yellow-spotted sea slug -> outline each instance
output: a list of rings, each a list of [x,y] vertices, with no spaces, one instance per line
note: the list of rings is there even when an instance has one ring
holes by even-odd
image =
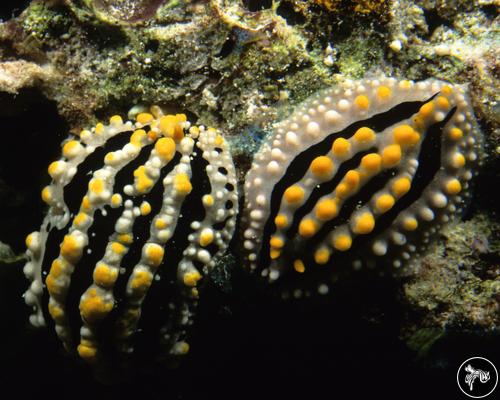
[[[381,268],[388,266],[398,268],[412,260],[425,246],[441,225],[460,215],[470,191],[469,184],[481,155],[481,141],[465,87],[434,80],[415,82],[390,78],[381,78],[346,82],[316,95],[301,105],[286,119],[276,124],[273,131],[261,147],[246,178],[243,243],[246,264],[286,294],[301,296],[314,290],[324,294],[336,275],[347,268],[367,266]]]
[[[216,129],[190,125],[184,114],[164,115],[159,107],[152,107],[151,112],[139,113],[133,121],[123,121],[119,115],[111,117],[108,126],[100,123],[90,130],[83,130],[79,136],[67,139],[62,145],[62,156],[47,167],[52,182],[42,190],[41,197],[48,205],[48,212],[39,231],[31,233],[26,239],[29,261],[23,270],[32,283],[25,295],[26,303],[34,309],[30,319],[34,326],[49,325],[69,351],[96,365],[110,364],[112,360],[125,360],[130,353],[146,353],[160,359],[185,353],[189,347],[185,340],[186,328],[191,322],[200,283],[226,248],[234,230],[238,204],[235,171],[227,142]]]

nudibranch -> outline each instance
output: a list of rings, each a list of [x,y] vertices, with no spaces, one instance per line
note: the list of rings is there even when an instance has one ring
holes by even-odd
[[[246,265],[277,287],[283,289],[280,293],[297,297],[317,291],[326,293],[333,278],[341,271],[351,268],[388,266],[398,268],[415,258],[441,226],[460,213],[470,193],[470,181],[481,156],[481,139],[465,87],[434,80],[417,82],[384,78],[348,81],[317,94],[298,107],[288,118],[276,124],[256,155],[245,180],[245,192],[243,245]]]
[[[63,142],[61,158],[48,166],[51,183],[42,190],[41,197],[48,206],[48,212],[39,231],[29,234],[26,241],[29,260],[23,270],[32,283],[25,294],[25,302],[34,309],[30,319],[32,325],[53,327],[67,350],[96,365],[126,359],[129,355],[146,348],[159,360],[186,353],[189,347],[185,340],[186,328],[191,322],[202,279],[209,273],[225,250],[234,232],[238,201],[235,170],[227,142],[217,129],[191,125],[184,114],[164,115],[159,107],[153,106],[150,111],[137,114],[134,121],[125,121],[119,116],[111,117],[108,125],[99,123],[93,128]]]

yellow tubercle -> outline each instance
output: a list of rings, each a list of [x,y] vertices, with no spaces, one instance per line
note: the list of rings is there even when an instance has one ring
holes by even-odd
[[[275,259],[279,258],[281,254],[281,250],[276,249],[272,248],[270,250],[270,258],[274,260]]]
[[[429,117],[433,114],[434,110],[434,106],[433,102],[430,101],[421,106],[419,110],[419,114],[425,119]]]
[[[214,234],[213,230],[209,228],[204,228],[200,234],[199,241],[200,246],[205,247],[209,245],[213,242],[214,238]]]
[[[113,286],[118,276],[118,270],[114,268],[113,269],[103,262],[99,262],[93,272],[93,279],[96,284],[104,288],[109,288]]]
[[[142,271],[134,271],[130,285],[130,287],[136,292],[134,293],[140,295],[144,294],[151,285],[153,277],[150,272],[140,270]]]
[[[176,150],[176,146],[175,142],[172,138],[168,137],[164,137],[159,139],[155,144],[155,149],[157,153],[162,160],[166,162],[170,161],[174,157]]]
[[[354,99],[354,103],[359,109],[366,110],[368,109],[370,105],[370,101],[366,95],[359,95]]]
[[[412,126],[404,124],[394,127],[393,133],[394,141],[398,144],[404,146],[410,146],[414,145],[418,143],[420,139],[420,135],[414,130]]]
[[[134,172],[134,176],[136,179],[135,183],[135,187],[139,194],[143,194],[145,193],[152,188],[153,184],[153,180],[149,178],[146,171],[146,167],[144,165],[140,165]]]
[[[134,131],[130,137],[130,143],[135,145],[136,146],[141,147],[143,143],[147,136],[146,131],[142,129],[138,129]]]
[[[460,128],[454,127],[448,131],[448,134],[449,138],[455,141],[456,141],[460,140],[463,136],[463,132]]]
[[[358,234],[367,234],[371,232],[374,228],[375,226],[375,220],[372,213],[367,211],[355,218],[355,222],[353,227],[353,231]]]
[[[298,259],[294,261],[293,266],[296,272],[301,273],[305,272],[305,265],[303,261],[299,259]]]
[[[340,251],[345,251],[349,250],[352,244],[352,239],[350,235],[346,234],[339,234],[334,236],[333,243],[332,243],[334,248]]]
[[[421,132],[423,132],[424,131],[426,127],[426,123],[424,118],[421,115],[417,114],[412,119],[413,125],[416,131]]]
[[[288,224],[288,219],[286,215],[282,214],[279,214],[275,217],[274,222],[275,224],[278,229],[282,229],[286,227]]]
[[[209,207],[213,206],[214,202],[214,199],[212,195],[204,195],[202,198],[202,200],[203,204],[207,207]]]
[[[151,131],[147,132],[147,137],[150,143],[151,142],[155,142],[158,138],[158,133],[154,131],[150,130]]]
[[[394,197],[389,194],[382,194],[377,198],[375,203],[377,211],[381,213],[385,213],[393,207],[395,203],[395,201]]]
[[[377,97],[381,100],[387,100],[391,98],[392,94],[392,93],[391,89],[385,86],[380,86],[379,88],[378,86],[376,93]]]
[[[55,179],[60,172],[61,164],[61,162],[59,161],[54,161],[49,165],[48,170],[49,175],[54,179]]]
[[[317,156],[312,162],[310,166],[310,170],[316,177],[321,178],[328,178],[331,174],[333,170],[333,162],[329,157],[325,156]]]
[[[192,271],[184,274],[183,279],[184,284],[187,286],[192,287],[197,285],[197,283],[201,278],[201,274],[197,271]]]
[[[321,221],[327,221],[337,216],[338,211],[337,207],[337,203],[332,199],[323,199],[318,202],[315,207],[315,216]]]
[[[89,217],[86,213],[80,212],[75,217],[73,221],[73,223],[75,226],[80,228],[84,226],[89,221]]]
[[[104,128],[105,128],[103,124],[101,123],[97,123],[95,127],[95,134],[100,135],[104,132]]]
[[[392,185],[392,193],[398,198],[402,196],[407,193],[410,189],[411,187],[411,183],[410,179],[406,177],[402,177],[395,180]]]
[[[141,203],[140,208],[141,215],[144,216],[148,215],[151,211],[152,210],[151,206],[149,202],[143,201],[145,202]]]
[[[181,342],[177,343],[176,349],[180,355],[181,354],[184,355],[188,353],[190,349],[190,347],[189,343],[182,341],[184,342]]]
[[[105,155],[104,159],[104,163],[108,165],[115,163],[116,157],[114,152],[109,152]]]
[[[402,80],[399,85],[401,89],[407,90],[411,88],[413,83],[408,80]]]
[[[70,159],[76,156],[82,146],[81,145],[77,140],[70,140],[64,144],[62,151],[63,152],[63,156],[67,158],[68,159]]]
[[[307,218],[305,219],[304,219],[300,222],[298,230],[300,235],[304,237],[311,237],[316,233],[318,228],[317,224],[313,219]]]
[[[382,150],[382,162],[384,167],[386,168],[390,168],[395,166],[398,165],[401,159],[402,155],[401,149],[400,145],[396,144],[393,144],[386,147]]]
[[[358,171],[354,170],[349,170],[346,174],[343,180],[351,189],[353,189],[357,187],[360,181],[360,174]]]
[[[88,291],[86,296],[82,299],[79,306],[81,315],[88,323],[92,324],[97,322],[101,320],[111,311],[113,307],[113,303],[108,303],[98,294],[96,292]]]
[[[48,311],[54,321],[58,324],[59,324],[63,323],[65,319],[65,315],[64,310],[60,307],[49,302],[48,307]]]
[[[102,179],[94,178],[90,180],[89,185],[89,190],[94,193],[97,194],[99,194],[103,192],[105,188],[105,185],[103,180]]]
[[[96,359],[97,353],[97,349],[94,347],[80,344],[77,348],[78,353],[80,357],[88,362],[92,362]]]
[[[449,100],[446,97],[442,96],[438,96],[435,100],[437,106],[443,109],[447,110],[450,106]]]
[[[60,252],[63,257],[69,261],[74,264],[79,260],[82,254],[83,249],[81,245],[77,239],[72,235],[70,234],[65,236],[61,245]]]
[[[453,195],[460,193],[460,191],[463,189],[459,180],[454,178],[454,179],[449,180],[446,184],[445,188],[447,193]]]
[[[343,181],[339,184],[338,184],[335,190],[335,195],[340,199],[344,199],[353,193],[352,192],[351,187],[344,182]]]
[[[406,217],[403,221],[403,228],[406,230],[410,231],[414,231],[418,226],[418,221],[413,217]]]
[[[148,243],[146,246],[145,251],[145,255],[148,263],[154,267],[158,267],[161,263],[163,260],[164,255],[164,251],[163,247],[157,244],[153,243]]]
[[[185,114],[178,114],[176,115],[167,115],[160,118],[159,124],[159,128],[164,135],[173,138],[178,143],[184,136],[183,128],[181,124],[187,120]]]
[[[273,236],[270,240],[270,245],[272,248],[279,249],[283,248],[284,244],[284,242],[282,238],[281,237]]]
[[[155,221],[155,225],[156,229],[163,229],[167,227],[167,225],[166,221],[162,218],[157,218]]]
[[[453,89],[448,85],[444,85],[441,89],[441,93],[447,96],[451,95],[453,93]]]
[[[50,274],[52,278],[57,279],[65,273],[67,266],[67,264],[59,259],[54,259],[51,265]]]
[[[189,132],[190,134],[193,138],[197,138],[199,136],[200,130],[197,126],[192,126],[189,128]]]
[[[47,187],[44,187],[41,193],[41,197],[44,202],[48,204],[50,203],[52,199],[52,195],[51,188],[50,186],[45,186]]]
[[[121,195],[117,193],[116,193],[111,196],[111,206],[115,208],[121,206],[123,200]]]
[[[48,291],[51,296],[57,298],[61,297],[64,291],[64,287],[63,287],[56,282],[56,278],[55,278],[49,273],[46,278],[45,283]]]
[[[304,196],[304,191],[301,186],[295,185],[294,185],[287,188],[284,193],[285,200],[290,204],[297,204],[301,202],[303,200]]]
[[[124,255],[127,250],[127,248],[122,244],[118,242],[112,242],[110,245],[111,250],[116,254],[119,255]]]
[[[180,173],[175,176],[174,181],[174,186],[177,192],[181,193],[182,195],[186,195],[190,193],[192,189],[192,185],[190,181],[190,179],[188,175],[184,173]]]
[[[148,113],[138,113],[136,117],[136,121],[143,125],[148,124],[153,121],[154,118],[152,114]]]
[[[25,244],[27,248],[30,248],[33,241],[33,233],[31,233],[27,235],[25,239]]]
[[[81,207],[82,210],[87,212],[91,210],[92,206],[91,207],[91,203],[88,197],[89,196],[84,196],[82,200]]]
[[[121,116],[119,115],[112,115],[114,116],[110,117],[109,122],[112,125],[121,125],[123,124],[123,120]]]
[[[362,143],[369,143],[374,141],[375,139],[375,132],[371,129],[367,127],[360,127],[356,132],[353,137],[357,142]]]
[[[456,152],[452,157],[452,164],[454,168],[460,168],[464,166],[466,162],[465,158],[463,154]]]
[[[371,153],[364,156],[361,161],[361,165],[364,169],[370,173],[376,173],[380,171],[381,167],[382,160],[381,156],[377,153]]]
[[[346,156],[349,152],[351,147],[350,143],[347,139],[343,138],[336,138],[332,145],[332,150],[333,154],[339,157],[343,157]]]
[[[317,250],[316,251],[314,255],[314,259],[317,264],[322,265],[326,264],[329,261],[330,257],[330,252],[327,247],[322,247]]]
[[[224,142],[224,140],[222,136],[221,135],[217,135],[215,139],[215,143],[217,146],[221,146]]]
[[[133,237],[132,235],[127,233],[123,233],[118,235],[117,238],[118,241],[123,244],[130,245],[133,241]]]

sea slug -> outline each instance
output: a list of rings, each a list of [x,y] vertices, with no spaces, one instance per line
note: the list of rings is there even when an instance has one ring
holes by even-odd
[[[451,85],[435,79],[417,82],[384,78],[349,81],[315,95],[297,108],[288,118],[276,124],[256,155],[245,182],[244,230],[243,234],[245,261],[251,271],[257,271],[284,294],[299,297],[314,290],[325,294],[334,276],[348,267],[400,267],[413,258],[430,240],[432,234],[461,211],[469,194],[469,184],[480,158],[481,141],[465,86]]]
[[[77,353],[90,363],[101,365],[114,359],[125,359],[137,346],[150,349],[156,358],[186,353],[189,347],[184,337],[199,295],[200,281],[214,266],[217,259],[225,250],[233,234],[238,204],[235,170],[226,140],[216,129],[190,125],[184,114],[164,115],[160,108],[153,106],[150,112],[139,113],[134,122],[122,120],[120,116],[111,117],[108,125],[99,123],[93,128],[62,142],[62,157],[49,165],[48,172],[53,181],[42,190],[42,200],[48,204],[48,212],[39,231],[31,233],[26,240],[29,261],[24,268],[25,275],[33,282],[25,294],[25,302],[34,309],[30,319],[34,326],[48,325],[54,329],[68,351]],[[136,340],[138,331],[143,340]]]

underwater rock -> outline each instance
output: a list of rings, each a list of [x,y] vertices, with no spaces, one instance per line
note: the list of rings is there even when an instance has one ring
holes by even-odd
[[[77,351],[82,358],[94,364],[104,365],[114,358],[125,358],[138,346],[144,348],[144,339],[140,345],[134,336],[138,331],[152,343],[154,358],[159,359],[186,353],[189,347],[185,340],[185,329],[191,322],[203,277],[211,271],[217,258],[223,254],[233,233],[238,203],[235,172],[226,140],[213,128],[191,126],[184,114],[164,115],[160,107],[151,107],[151,113],[138,113],[135,124],[113,115],[108,125],[98,124],[90,130],[83,130],[78,138],[70,138],[62,144],[62,157],[47,168],[53,181],[42,190],[42,198],[50,207],[40,230],[32,233],[26,238],[28,261],[23,270],[32,283],[25,295],[25,301],[33,310],[30,320],[33,325],[53,327],[68,352]]]
[[[441,240],[435,242],[436,249],[421,259],[417,267],[406,276],[403,289],[405,301],[408,303],[406,309],[413,312],[404,335],[406,336],[426,327],[431,328],[437,327],[442,330],[456,331],[465,329],[477,331],[494,331],[500,324],[500,275],[499,260],[500,238],[492,233],[499,230],[498,223],[481,213],[471,220],[445,227],[441,231]]]
[[[145,22],[149,19],[154,17],[158,9],[165,1],[163,0],[84,0],[85,6],[100,20],[107,23],[121,25],[132,25]],[[80,2],[76,2],[72,0],[67,0],[67,5],[79,14],[85,11],[79,10]]]
[[[23,60],[11,61],[0,63],[0,92],[13,93],[17,93],[21,88],[33,86],[39,81],[44,81],[52,78],[51,75],[53,72],[50,66],[43,68],[34,63],[27,62]]]
[[[434,80],[415,82],[389,78],[345,82],[339,86],[323,91],[300,106],[286,119],[276,124],[273,132],[263,143],[246,178],[244,217],[246,221],[244,236],[245,260],[251,270],[256,271],[286,292],[291,286],[296,297],[313,288],[324,294],[334,275],[348,266],[358,269],[362,266],[391,266],[398,268],[416,256],[441,226],[459,214],[469,196],[469,182],[476,170],[481,153],[481,139],[465,87]]]

